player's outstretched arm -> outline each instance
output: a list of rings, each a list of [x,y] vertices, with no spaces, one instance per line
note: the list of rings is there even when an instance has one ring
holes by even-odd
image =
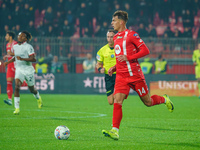
[[[6,67],[9,63],[11,63],[15,61],[15,57],[13,57],[13,58],[6,62],[4,62],[4,66]]]
[[[32,62],[36,62],[35,56],[34,55],[30,55],[29,58],[21,58],[20,56],[16,56],[18,60],[20,60]]]

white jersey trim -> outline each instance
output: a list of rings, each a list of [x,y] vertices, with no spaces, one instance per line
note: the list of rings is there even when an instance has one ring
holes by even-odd
[[[126,41],[128,32],[126,30],[125,35],[123,39],[123,49],[124,55],[127,55],[126,45]],[[133,76],[133,75],[129,61],[126,61],[127,66],[129,74],[131,75],[129,76]]]
[[[138,48],[144,44],[143,42],[142,44],[138,46]]]

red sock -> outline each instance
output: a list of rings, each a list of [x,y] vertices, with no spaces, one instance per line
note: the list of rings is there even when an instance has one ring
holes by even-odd
[[[7,81],[7,91],[8,99],[12,99],[13,90],[12,83],[11,81]]]
[[[119,128],[122,117],[122,104],[116,103],[114,103],[113,114],[113,127],[120,129]]]
[[[152,101],[151,106],[152,106],[164,103],[165,102],[165,98],[161,96],[156,95],[152,95],[151,98],[151,103]]]

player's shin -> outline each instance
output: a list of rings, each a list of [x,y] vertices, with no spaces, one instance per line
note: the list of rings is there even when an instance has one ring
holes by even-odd
[[[115,129],[119,129],[120,124],[122,117],[122,104],[118,103],[114,103],[113,114],[113,128]]]
[[[18,108],[19,110],[20,98],[21,97],[14,97],[14,102],[15,108]]]
[[[12,85],[12,81],[7,81],[7,91],[8,99],[11,100],[12,100],[13,89]]]

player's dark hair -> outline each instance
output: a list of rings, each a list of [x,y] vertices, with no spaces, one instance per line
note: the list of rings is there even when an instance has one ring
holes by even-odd
[[[5,33],[12,37],[13,40],[15,37],[15,33],[12,31],[8,31]]]
[[[112,29],[108,29],[107,34],[109,32],[113,32],[114,34],[118,33],[116,31]]]
[[[128,20],[128,13],[126,11],[118,10],[113,14],[113,17],[118,16],[118,19],[121,19],[125,21],[126,24]]]
[[[32,35],[27,31],[22,31],[22,34],[23,32],[26,36],[27,40],[27,42],[30,42],[32,38]]]

